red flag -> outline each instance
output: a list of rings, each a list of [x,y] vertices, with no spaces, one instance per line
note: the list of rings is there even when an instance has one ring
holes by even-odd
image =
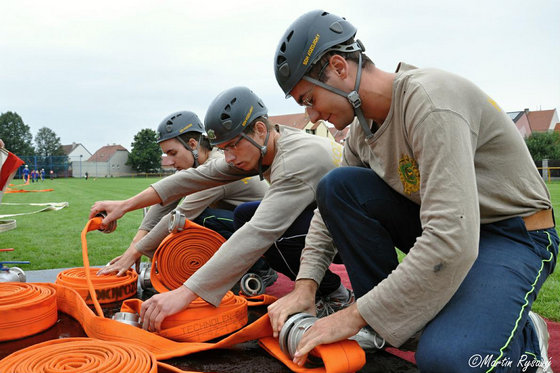
[[[0,149],[0,159],[1,163],[0,180],[0,191],[4,190],[4,188],[20,166],[25,162],[12,153],[7,151],[4,149]]]

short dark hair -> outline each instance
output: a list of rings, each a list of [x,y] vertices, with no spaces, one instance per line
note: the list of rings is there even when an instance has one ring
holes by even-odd
[[[371,59],[367,55],[361,51],[348,52],[344,52],[333,50],[325,52],[318,61],[314,64],[306,75],[310,77],[318,80],[324,83],[326,80],[324,72],[329,63],[331,57],[338,54],[347,60],[355,62],[357,64],[359,63],[359,59],[360,53],[362,56],[362,63],[361,67],[364,69],[368,66],[373,66],[375,65]],[[353,37],[345,42],[341,43],[341,45],[352,45],[355,41]]]
[[[255,129],[254,130],[256,122],[260,121],[264,123],[266,126],[268,130],[272,130],[274,126],[266,116],[260,116],[256,118],[247,126],[247,128],[243,131],[247,134],[251,134],[254,133]]]
[[[186,143],[191,139],[195,139],[199,144],[202,147],[208,150],[211,150],[212,148],[209,141],[207,137],[200,133],[200,132],[193,131],[191,132],[187,132],[178,136],[178,137]]]

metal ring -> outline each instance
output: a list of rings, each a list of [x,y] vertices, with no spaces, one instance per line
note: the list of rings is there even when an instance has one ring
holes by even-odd
[[[254,273],[247,273],[240,279],[240,289],[242,293],[247,296],[254,296],[262,294],[265,292],[265,287],[263,279],[258,275]]]
[[[184,229],[185,221],[186,223],[186,218],[184,214],[183,214],[178,210],[173,210],[170,214],[170,219],[168,225],[168,229],[169,233],[176,233],[180,232]]]
[[[151,267],[151,263],[149,262],[143,262],[142,264],[141,262],[142,268],[139,275],[139,279],[140,285],[143,290],[145,290],[152,287],[150,276]]]
[[[116,312],[112,317],[113,320],[118,321],[125,324],[131,325],[136,327],[140,327],[141,326],[140,319],[139,315],[137,313],[123,312]]]
[[[303,313],[298,313],[289,317],[284,324],[279,335],[279,342],[281,350],[292,358],[295,352],[296,348],[304,333],[317,319],[317,318],[309,314]]]

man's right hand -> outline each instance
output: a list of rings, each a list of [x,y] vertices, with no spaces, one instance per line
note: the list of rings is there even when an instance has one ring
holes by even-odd
[[[101,226],[103,228],[107,227],[108,224],[115,220],[117,220],[123,216],[127,211],[124,205],[126,201],[98,201],[93,204],[90,210],[89,219],[92,219],[100,213],[105,213],[106,215],[103,219]]]
[[[304,312],[312,315],[316,315],[315,296],[318,285],[314,280],[306,279],[296,281],[294,290],[285,296],[268,306],[268,312],[273,332],[273,336],[277,338],[285,322],[289,316],[300,312]]]

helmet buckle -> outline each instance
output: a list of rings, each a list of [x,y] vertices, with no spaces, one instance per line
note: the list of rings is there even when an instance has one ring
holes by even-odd
[[[357,91],[356,92],[355,90],[349,93],[348,92],[347,98],[354,108],[357,108],[361,106],[361,99]]]

